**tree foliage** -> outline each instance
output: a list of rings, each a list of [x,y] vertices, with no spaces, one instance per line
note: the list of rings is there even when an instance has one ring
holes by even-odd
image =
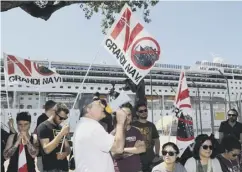
[[[124,0],[116,1],[61,1],[47,1],[42,0],[38,1],[2,1],[1,4],[1,11],[3,12],[9,10],[13,8],[19,7],[21,8],[32,16],[35,17],[41,18],[45,20],[48,20],[52,14],[53,13],[58,10],[66,6],[68,6],[74,4],[80,4],[80,8],[84,11],[85,17],[90,20],[94,13],[101,13],[102,15],[102,20],[101,24],[102,32],[105,34],[108,28],[110,28],[113,23],[114,23],[115,19],[115,15],[119,13],[122,9],[126,2],[129,6],[130,6],[133,12],[137,11],[138,9],[143,10],[143,18],[145,22],[149,23],[151,20],[149,16],[150,12],[150,7],[154,6],[159,2],[158,0],[130,1],[122,1]]]
[[[160,1],[101,1],[103,2],[98,1],[95,1],[91,2],[86,2],[81,4],[80,6],[83,10],[85,13],[85,17],[88,19],[90,19],[94,13],[98,13],[101,12],[102,16],[102,22],[101,24],[102,32],[105,34],[108,28],[110,28],[113,23],[114,23],[116,14],[120,13],[120,12],[125,4],[126,3],[130,6],[133,12],[137,11],[137,9],[143,10],[143,17],[144,21],[148,23],[152,21],[151,20],[149,16],[150,12],[150,7],[154,6]]]

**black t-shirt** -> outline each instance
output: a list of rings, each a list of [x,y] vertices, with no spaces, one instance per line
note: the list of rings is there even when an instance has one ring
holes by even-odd
[[[151,163],[155,156],[154,149],[154,147],[155,143],[153,139],[155,139],[159,138],[159,135],[157,130],[155,126],[152,122],[147,121],[146,123],[142,123],[138,121],[134,121],[132,125],[138,128],[140,131],[142,135],[146,145],[146,152],[141,154],[140,153],[142,163],[149,164]]]
[[[37,121],[37,125],[36,128],[43,122],[47,120],[48,118],[48,116],[44,113],[43,113],[38,117]],[[42,156],[41,155],[41,152],[39,152],[38,157]]]
[[[236,138],[240,140],[240,135],[242,132],[242,123],[236,122],[236,124],[232,127],[229,123],[228,121],[223,121],[225,122],[221,122],[220,126],[219,131],[220,132],[224,134],[224,136],[228,135],[232,135],[236,137]]]
[[[43,122],[47,120],[48,118],[48,116],[44,113],[43,113],[38,117],[37,122],[37,127]]]
[[[44,150],[43,150],[41,145],[40,147],[41,154],[42,156],[43,166],[44,170],[51,170],[56,169],[61,170],[68,171],[68,162],[66,157],[64,160],[57,160],[57,152],[60,152],[62,139],[57,148],[54,149],[51,153],[47,154],[45,154]],[[61,127],[59,126],[57,126],[51,123],[47,120],[39,125],[37,129],[37,134],[39,139],[44,139],[48,138],[50,142],[54,139],[54,137],[58,134],[61,129]],[[65,151],[64,147],[63,149],[63,153]]]

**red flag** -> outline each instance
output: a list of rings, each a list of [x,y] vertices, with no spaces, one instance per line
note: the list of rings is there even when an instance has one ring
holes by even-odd
[[[184,71],[182,71],[180,77],[178,87],[178,89],[175,101],[175,105],[176,109],[178,109],[177,117],[178,117],[177,136],[177,143],[178,147],[182,149],[187,147],[194,139],[193,123],[192,114],[191,102],[188,88]]]
[[[19,148],[19,152],[18,167],[18,172],[28,172],[27,166],[27,162],[25,149],[23,144],[20,144]]]

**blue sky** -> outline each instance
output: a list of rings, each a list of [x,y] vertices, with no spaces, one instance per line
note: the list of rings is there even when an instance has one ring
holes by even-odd
[[[205,60],[212,61],[211,52],[218,54],[224,59],[226,63],[238,64],[242,64],[242,2],[159,2],[151,11],[152,22],[148,24],[143,22],[142,16],[139,12],[135,14],[145,26],[146,30],[152,34],[158,41],[163,52],[159,62],[162,63],[193,65],[197,60]],[[47,58],[52,61],[85,62],[91,62],[95,54],[99,54],[95,63],[106,62],[106,64],[117,64],[116,59],[107,52],[100,44],[104,38],[100,28],[101,16],[97,14],[93,16],[90,20],[85,19],[83,11],[79,8],[79,4],[64,8],[54,13],[48,21],[32,17],[19,8],[8,11],[1,14],[2,26],[1,24],[2,37],[1,41],[2,45],[1,51],[17,55],[24,58],[28,57],[39,60]]]

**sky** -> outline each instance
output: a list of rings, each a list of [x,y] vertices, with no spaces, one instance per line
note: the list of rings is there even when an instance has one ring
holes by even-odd
[[[162,51],[159,63],[187,65],[193,65],[197,61],[207,60],[213,62],[212,52],[223,58],[225,63],[234,64],[242,64],[242,2],[188,2],[159,2],[156,6],[152,8],[150,16],[153,21],[148,24],[144,22],[140,11],[135,14],[147,31],[154,36],[159,43]],[[94,57],[97,56],[94,63],[117,64],[116,59],[104,49],[101,43],[104,38],[100,27],[101,21],[101,15],[95,13],[89,21],[84,17],[84,13],[78,4],[63,8],[53,13],[50,19],[46,21],[31,16],[19,8],[13,9],[6,12],[1,12],[1,52],[6,52],[24,58],[39,60],[63,61],[68,62],[91,63]]]

